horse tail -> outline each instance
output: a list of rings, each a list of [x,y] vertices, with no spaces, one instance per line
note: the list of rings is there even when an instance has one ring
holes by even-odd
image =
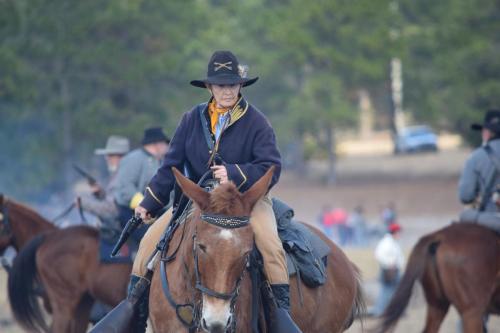
[[[50,330],[44,320],[42,312],[38,301],[36,288],[37,280],[36,254],[38,249],[45,239],[45,235],[42,234],[35,237],[22,249],[15,259],[10,273],[8,279],[8,295],[11,309],[16,320],[28,331],[41,332],[47,332]]]
[[[428,259],[435,254],[439,241],[436,233],[435,233],[422,237],[413,249],[407,264],[405,272],[389,304],[386,308],[381,316],[381,322],[374,332],[386,332],[394,326],[404,312],[409,302],[415,281],[421,278],[425,270]]]
[[[355,319],[360,319],[362,328],[363,326],[363,318],[366,313],[366,307],[365,298],[362,286],[362,281],[361,276],[357,267],[353,267],[355,268],[356,292],[355,297],[353,305],[351,309],[351,314],[344,325],[344,330],[347,330],[352,324]]]

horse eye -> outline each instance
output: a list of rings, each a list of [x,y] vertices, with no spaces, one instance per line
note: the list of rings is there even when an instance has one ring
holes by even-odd
[[[198,246],[200,249],[201,250],[206,253],[206,246],[202,244],[198,244]]]

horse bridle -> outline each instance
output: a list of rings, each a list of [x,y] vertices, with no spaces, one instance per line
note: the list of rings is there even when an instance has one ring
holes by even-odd
[[[163,275],[162,286],[166,297],[172,307],[176,310],[176,314],[179,320],[188,328],[189,332],[194,332],[200,327],[201,311],[201,302],[182,304],[176,303],[170,292],[166,269],[166,263],[174,259],[178,247],[170,257],[162,258],[161,269],[161,274]],[[246,269],[244,269],[237,280],[234,288],[231,292],[227,293],[218,292],[203,285],[201,281],[201,275],[199,271],[198,243],[196,242],[197,234],[196,229],[193,236],[193,254],[195,277],[195,284],[194,289],[203,294],[220,299],[226,300],[230,300],[230,321],[227,332],[235,332],[236,328],[236,322],[234,314],[234,310],[239,292],[241,282],[243,279]],[[209,214],[204,213],[200,215],[203,221],[222,228],[231,229],[244,227],[249,225],[249,217],[245,216],[241,217],[229,217],[221,215]],[[187,222],[185,220],[179,247],[184,237],[185,226]],[[185,318],[190,316],[184,312],[184,309],[190,309],[191,320]],[[244,263],[244,267],[248,265],[249,256],[247,253]]]
[[[9,219],[8,209],[7,205],[8,201],[4,200],[2,207],[2,209],[0,212],[0,220],[2,227],[1,231],[0,232],[0,236],[12,236],[12,231]]]

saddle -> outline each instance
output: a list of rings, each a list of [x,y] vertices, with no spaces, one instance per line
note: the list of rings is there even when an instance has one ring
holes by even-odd
[[[287,264],[289,276],[297,275],[307,286],[312,288],[317,287],[325,283],[326,279],[326,268],[327,256],[330,252],[330,247],[317,235],[309,228],[303,224],[293,220],[294,214],[293,209],[279,199],[272,198],[273,208],[278,226],[278,233],[286,253]]]

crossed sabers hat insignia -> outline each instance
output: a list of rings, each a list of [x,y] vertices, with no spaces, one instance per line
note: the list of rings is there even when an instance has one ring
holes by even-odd
[[[225,68],[229,70],[232,70],[232,66],[229,65],[232,65],[232,61],[231,61],[224,63],[214,62],[214,71],[217,71],[223,68]]]

